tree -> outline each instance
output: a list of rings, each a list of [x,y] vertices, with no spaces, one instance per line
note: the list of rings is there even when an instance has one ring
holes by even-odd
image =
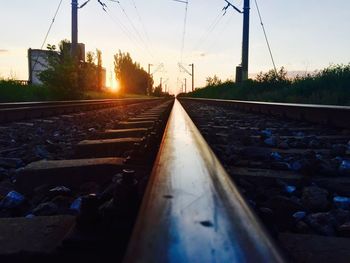
[[[96,48],[97,65],[97,88],[100,90],[102,90],[103,86],[102,75],[102,54],[101,50],[97,49]]]
[[[160,97],[163,95],[162,88],[162,87],[163,86],[159,85],[155,87],[153,92],[153,96]]]
[[[95,59],[95,55],[94,52],[87,52],[86,57],[86,59],[87,63],[92,64],[94,64]]]
[[[102,90],[102,78],[103,74],[102,61],[102,54],[100,50],[97,50],[96,56],[94,52],[88,52],[86,55],[86,62],[80,62],[71,55],[71,43],[67,40],[62,40],[59,45],[59,50],[56,51],[56,45],[48,45],[47,47],[49,51],[48,62],[48,69],[40,73],[40,78],[43,83],[55,93],[58,98],[65,99],[72,99],[81,98],[85,90]],[[94,63],[97,59],[97,65]]]
[[[48,88],[52,89],[58,98],[66,99],[67,98],[80,98],[83,92],[83,87],[79,85],[79,75],[80,67],[78,63],[71,55],[69,45],[69,41],[64,40],[59,43],[59,49],[58,53],[55,46],[48,45],[49,52],[48,59],[48,69],[40,73],[40,79]]]
[[[151,76],[141,67],[139,63],[133,61],[129,53],[122,53],[119,49],[119,52],[114,56],[115,76],[119,80],[121,93],[150,94],[150,87],[152,87],[154,82]]]
[[[96,57],[94,52],[87,52],[86,57],[86,61],[85,63],[81,63],[81,69],[79,73],[80,85],[82,85],[83,86],[85,90],[100,90],[99,81],[99,77],[97,67],[95,63]]]
[[[284,67],[280,67],[282,68],[280,70],[276,72],[275,70],[269,70],[269,71],[265,73],[261,72],[257,75],[256,80],[261,83],[272,83],[281,82],[288,83],[289,81],[287,77],[287,72]]]
[[[206,80],[206,86],[216,86],[222,84],[222,82],[217,75],[212,76],[214,77],[207,77]]]

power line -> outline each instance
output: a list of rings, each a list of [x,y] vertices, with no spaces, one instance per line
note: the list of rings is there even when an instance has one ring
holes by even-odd
[[[147,45],[129,17],[120,2],[121,1],[115,0],[108,0],[111,2],[117,3],[119,7],[120,8],[130,24],[131,24],[132,28],[136,33],[136,35],[135,40],[133,40],[133,35],[123,23],[116,17],[112,17],[110,13],[111,10],[105,2],[106,1],[101,0],[97,0],[97,1],[101,6],[102,8],[111,19],[114,23],[118,24],[122,29],[123,33],[129,38],[129,40],[134,41],[138,44],[138,38],[140,39],[141,43],[140,47],[142,48],[142,44],[145,46],[146,50],[151,57],[154,57],[152,53],[150,52],[148,47]],[[90,2],[92,0],[87,0],[78,8],[82,8]],[[135,8],[136,8],[136,4],[134,3],[135,4]]]
[[[182,38],[181,45],[180,58],[180,62],[181,64],[183,60],[183,56],[185,44],[186,28],[187,21],[188,7],[188,0],[173,0],[173,1],[185,4],[185,13],[183,27]],[[179,77],[182,73],[180,69],[180,67],[178,72],[177,79],[177,86],[179,83]]]
[[[128,31],[127,27],[115,16],[112,16],[108,11],[107,14],[114,23],[119,26],[122,30],[122,31],[127,38],[133,43],[140,48],[144,48],[140,42],[138,40],[132,33]]]
[[[220,31],[215,34],[221,36],[223,33],[227,28],[227,27],[232,20],[233,18],[233,16],[231,16],[224,25]],[[217,42],[217,38],[215,37],[211,39],[213,40],[207,43],[211,44],[209,45],[208,45],[206,49],[209,51]]]
[[[176,1],[180,2],[185,3],[186,7],[185,5],[185,11],[184,24],[182,38],[181,56],[181,57],[180,61],[182,62],[183,60],[183,56],[185,45],[186,27],[187,22],[188,6],[188,1],[185,1],[173,0]]]
[[[142,49],[144,48],[144,47],[137,37],[132,33],[134,32],[130,32],[128,28],[121,22],[119,18],[115,15],[112,16],[111,9],[107,7],[106,9],[106,13],[112,21],[122,29],[122,31],[128,39],[132,42],[137,46]]]
[[[257,1],[258,0],[255,0],[255,3],[259,17],[261,26],[262,26],[262,28],[265,38],[270,55],[273,65],[276,75],[276,76],[278,75],[275,63],[272,52],[267,36],[264,24],[263,23],[261,15]]]
[[[150,41],[147,31],[145,24],[142,19],[137,7],[135,2],[134,0],[130,0],[132,3],[137,15],[139,21],[143,29],[144,33],[145,36],[147,41],[150,42]]]
[[[224,15],[220,13],[216,16],[214,20],[204,32],[194,46],[192,50],[196,50],[197,49],[204,44],[211,33],[212,33],[219,24],[221,21]]]
[[[60,0],[59,4],[57,8],[51,23],[48,30],[46,34],[43,42],[41,46],[41,50],[43,48],[47,40],[49,34],[51,30],[56,18],[60,8],[62,4],[63,0]]]
[[[62,4],[63,0],[60,0],[59,4],[56,10],[53,18],[51,22],[47,32],[45,36],[42,44],[40,49],[44,49],[43,48],[46,42],[50,32],[54,23],[58,13]],[[34,64],[33,63],[32,71],[34,71],[36,65],[37,65],[39,57],[39,55],[38,55]]]
[[[147,51],[152,58],[154,58],[154,56],[150,50],[149,47],[139,32],[130,18],[121,4],[120,1],[117,1],[118,5],[122,11],[132,28],[136,33],[136,34],[142,43],[145,47]]]
[[[108,15],[110,19],[122,29],[122,31],[129,40],[135,44],[142,48],[142,46],[138,41],[137,37],[136,37],[131,33],[133,32],[129,32],[128,28],[119,20],[117,16],[112,16],[111,11],[111,10],[107,4],[103,1],[101,0],[97,0],[97,1],[101,6],[104,12]],[[91,0],[86,0],[84,3],[79,6],[79,10],[80,9],[86,6]],[[115,0],[109,0],[110,2],[119,3],[119,1]]]

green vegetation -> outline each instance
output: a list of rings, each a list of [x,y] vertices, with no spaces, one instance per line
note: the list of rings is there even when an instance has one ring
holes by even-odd
[[[13,80],[0,80],[0,102],[18,102],[41,101],[49,101],[62,100],[62,96],[57,96],[56,92],[44,86],[30,85],[20,85],[17,81]],[[110,92],[106,90],[107,91],[85,91],[82,95],[81,93],[80,99],[109,99],[122,98],[119,94],[114,92]],[[129,97],[126,95],[122,97]]]
[[[17,81],[9,79],[8,80],[0,79],[0,102],[7,102],[30,101],[38,101],[51,100],[55,100],[54,96],[48,89],[41,86],[29,85],[20,85]]]
[[[130,94],[147,95],[157,97],[165,97],[170,95],[162,91],[162,86],[160,85],[153,88],[154,82],[153,77],[146,72],[140,65],[139,63],[133,61],[129,53],[124,53],[120,51],[114,56],[115,61],[114,62],[116,79],[119,79],[120,88],[119,92],[122,94]]]
[[[12,79],[0,79],[0,102],[50,101],[61,100],[84,99],[104,99],[127,98],[137,98],[151,96],[165,96],[160,87],[153,88],[153,79],[138,63],[133,61],[129,53],[125,53],[119,52],[115,57],[115,72],[121,86],[121,89],[116,92],[110,91],[103,87],[103,82],[102,53],[98,50],[86,54],[86,62],[80,61],[71,55],[70,41],[64,40],[60,42],[58,52],[55,45],[48,45],[47,48],[50,51],[48,57],[48,69],[40,73],[39,76],[44,85],[24,85],[19,81]]]
[[[154,82],[151,76],[141,67],[139,63],[133,61],[129,53],[122,53],[119,49],[119,52],[114,56],[115,62],[114,60],[115,72],[116,77],[119,81],[120,87],[120,92],[123,94],[127,93],[142,94],[146,95],[152,93],[152,87]]]
[[[102,91],[102,66],[101,51],[97,50],[97,56],[92,52],[87,52],[87,62],[79,62],[78,59],[71,55],[71,46],[69,41],[63,40],[59,45],[59,50],[57,53],[54,45],[48,45],[48,49],[52,51],[48,57],[49,67],[48,69],[40,73],[40,79],[46,88],[50,90],[57,99],[82,99],[86,91]],[[97,65],[94,63],[97,57]]]
[[[350,64],[346,65],[333,65],[323,70],[313,74],[309,74],[305,76],[298,76],[292,79],[287,78],[287,73],[282,67],[278,73],[272,70],[266,73],[259,73],[255,80],[249,80],[241,84],[237,84],[231,81],[227,81],[223,82],[216,76],[207,79],[207,86],[188,94],[182,94],[179,96],[189,96],[193,97],[244,100],[276,102],[296,103],[317,104],[342,105],[350,105]]]
[[[17,81],[13,80],[0,80],[0,102],[19,102],[42,101],[52,101],[61,100],[61,96],[56,96],[56,93],[48,88],[43,86],[27,85],[20,85]],[[86,91],[81,95],[80,99],[108,99],[131,98],[146,98],[150,96],[135,94],[127,94],[121,95],[118,93],[111,91],[105,90],[103,91]]]

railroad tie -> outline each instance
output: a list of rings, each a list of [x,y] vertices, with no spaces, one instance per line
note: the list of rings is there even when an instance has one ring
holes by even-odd
[[[115,157],[120,156],[126,151],[134,149],[134,144],[141,144],[145,141],[144,137],[132,137],[130,138],[104,139],[100,140],[85,140],[80,142],[76,147],[76,154],[78,158],[106,157]]]
[[[134,121],[136,122],[128,121],[121,121],[123,122],[119,122],[116,126],[116,128],[123,129],[141,128],[150,128],[154,126],[155,125],[155,121]]]
[[[75,216],[63,215],[61,216],[42,216],[34,217],[30,219],[21,217],[15,218],[0,218],[0,227],[1,239],[7,242],[1,242],[0,251],[0,255],[4,256],[4,255],[29,254],[37,254],[46,255],[53,252],[60,246],[62,242],[76,225]]]
[[[97,135],[97,139],[111,139],[137,137],[143,137],[148,131],[148,129],[146,128],[135,128],[133,129],[109,129],[102,132]]]
[[[61,185],[71,188],[79,187],[83,183],[92,181],[102,185],[109,182],[111,180],[112,176],[121,171],[126,167],[125,158],[97,158],[95,159],[81,159],[63,160],[47,161],[45,160],[34,162],[26,166],[19,174],[16,179],[16,186],[20,192],[27,194],[33,193],[34,189],[43,185],[51,186],[55,187]]]

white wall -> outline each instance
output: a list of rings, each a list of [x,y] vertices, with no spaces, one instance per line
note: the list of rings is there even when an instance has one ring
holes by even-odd
[[[42,83],[39,78],[40,73],[48,68],[48,57],[50,52],[52,52],[52,51],[33,49],[29,49],[28,52],[28,56],[29,76],[29,81],[33,84],[42,84]]]

